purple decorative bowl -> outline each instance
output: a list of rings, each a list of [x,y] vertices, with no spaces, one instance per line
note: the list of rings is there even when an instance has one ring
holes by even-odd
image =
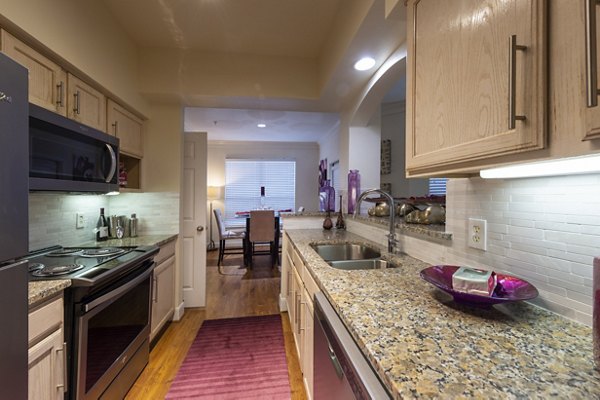
[[[452,276],[460,266],[440,265],[423,269],[420,273],[421,278],[453,296],[454,300],[457,302],[483,306],[507,302],[526,300],[532,299],[538,296],[538,291],[533,285],[526,281],[516,277],[499,273],[495,273],[497,277],[497,284],[491,296],[487,296],[455,291],[452,287]]]

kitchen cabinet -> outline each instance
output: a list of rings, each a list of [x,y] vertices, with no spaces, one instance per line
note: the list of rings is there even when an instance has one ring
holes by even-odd
[[[67,73],[67,92],[68,96],[67,105],[67,116],[72,119],[106,133],[106,97],[98,90],[70,73]]]
[[[284,274],[286,278],[286,285],[282,287],[287,303],[288,314],[303,377],[303,381],[308,399],[312,398],[314,383],[313,375],[314,325],[314,294],[320,290],[297,252],[285,234],[284,236],[283,254]]]
[[[142,135],[142,120],[109,98],[107,104],[107,124],[106,131],[120,139],[120,151],[125,154],[137,158],[143,158]]]
[[[1,30],[0,35],[1,51],[28,69],[29,73],[29,101],[41,107],[48,109],[61,115],[66,116],[66,73],[62,67],[40,53],[23,42],[13,36],[5,30]]]
[[[174,314],[175,306],[175,266],[176,262],[175,251],[176,239],[161,246],[160,250],[155,259],[157,265],[153,272],[153,283],[151,325],[150,341],[153,341],[161,331],[167,322],[171,320]]]
[[[29,372],[28,383],[28,398],[32,400],[63,400],[66,387],[66,346],[64,342],[63,322],[63,300],[62,296],[41,305],[29,313],[29,340],[28,363]]]
[[[446,2],[433,0],[410,0],[408,5],[407,106],[406,167],[408,176],[436,176],[475,172],[498,157],[542,149],[547,145],[546,102],[546,2],[542,0],[511,0]]]

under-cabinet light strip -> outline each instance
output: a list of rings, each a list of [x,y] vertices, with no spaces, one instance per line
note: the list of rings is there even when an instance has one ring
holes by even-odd
[[[480,171],[480,176],[487,179],[520,178],[584,174],[596,173],[600,173],[600,153],[594,155],[560,159],[522,164],[486,169]]]

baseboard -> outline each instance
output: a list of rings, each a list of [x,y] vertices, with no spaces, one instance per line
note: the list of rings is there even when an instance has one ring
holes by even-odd
[[[280,294],[279,299],[279,304],[280,312],[288,311],[287,310],[287,302],[285,296],[284,296]]]
[[[183,317],[184,313],[184,302],[182,301],[179,306],[176,307],[174,313],[173,317],[173,321],[178,321]]]

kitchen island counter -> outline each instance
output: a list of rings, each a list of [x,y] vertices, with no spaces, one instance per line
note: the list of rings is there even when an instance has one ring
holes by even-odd
[[[600,373],[594,369],[591,328],[574,322],[525,302],[497,305],[488,309],[471,307],[455,303],[449,295],[436,289],[421,279],[418,273],[429,264],[405,255],[391,256],[380,246],[360,236],[347,232],[301,229],[286,231],[303,261],[384,383],[396,398],[459,398],[464,397],[487,398],[600,398]],[[367,243],[381,249],[384,256],[400,265],[399,269],[347,271],[332,268],[321,259],[311,247],[310,243],[346,242]]]

